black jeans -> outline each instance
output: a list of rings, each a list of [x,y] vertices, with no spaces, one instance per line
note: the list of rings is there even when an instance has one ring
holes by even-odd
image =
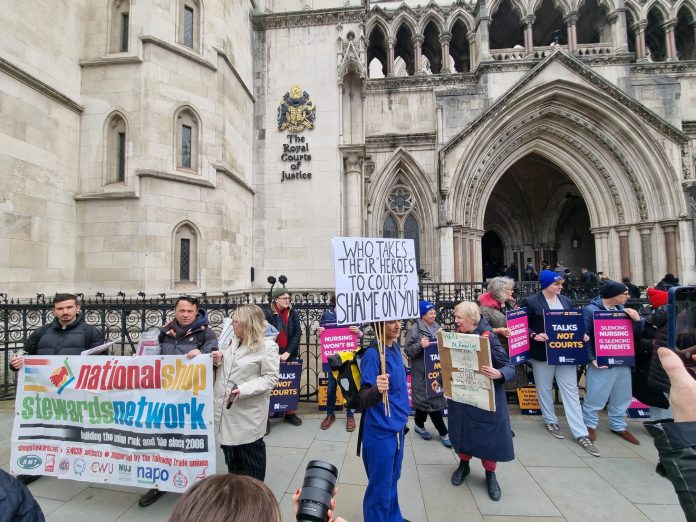
[[[226,464],[230,473],[250,476],[264,482],[266,467],[266,453],[264,440],[261,438],[251,443],[234,446],[220,445],[223,451]]]
[[[431,419],[439,434],[442,438],[448,434],[448,430],[444,422],[441,411],[433,411],[429,412],[422,410],[416,409],[414,421],[416,426],[420,428],[424,428],[424,424],[429,414]]]

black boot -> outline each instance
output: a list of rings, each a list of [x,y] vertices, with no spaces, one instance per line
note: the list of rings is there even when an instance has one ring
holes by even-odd
[[[461,460],[458,467],[452,475],[451,479],[451,483],[455,486],[461,485],[466,477],[470,472],[469,461]]]
[[[501,490],[494,471],[485,471],[487,486],[489,496],[492,500],[497,501],[501,498]]]

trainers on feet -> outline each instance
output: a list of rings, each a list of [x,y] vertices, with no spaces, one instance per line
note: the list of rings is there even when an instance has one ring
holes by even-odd
[[[599,450],[589,438],[590,437],[581,436],[576,439],[576,442],[583,447],[584,450],[591,455],[597,457],[601,457]]]
[[[441,441],[444,446],[448,448],[452,448],[452,443],[449,437],[447,435],[443,437],[441,435]]]
[[[562,435],[559,427],[558,424],[545,424],[546,429],[548,430],[550,434],[559,439],[563,439],[566,438]]]
[[[414,431],[424,440],[430,440],[432,439],[432,435],[426,430],[417,426],[414,426]]]

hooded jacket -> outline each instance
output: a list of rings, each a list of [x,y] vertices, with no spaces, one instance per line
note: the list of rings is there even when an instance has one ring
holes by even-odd
[[[161,348],[161,355],[183,355],[195,349],[199,349],[203,353],[210,353],[218,349],[216,333],[209,326],[207,311],[201,308],[198,312],[194,321],[190,327],[184,330],[180,326],[175,318],[161,328],[161,332],[159,337]]]

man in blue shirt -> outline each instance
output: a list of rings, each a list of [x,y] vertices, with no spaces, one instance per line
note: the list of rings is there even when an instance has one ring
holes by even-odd
[[[386,356],[386,373],[381,373],[380,354],[375,340],[362,357],[360,362],[361,378],[361,388],[359,394],[359,406],[363,409],[362,456],[368,479],[368,483],[363,502],[364,519],[373,522],[408,522],[402,517],[398,502],[397,484],[400,477],[403,458],[404,432],[410,412],[405,369],[400,348],[397,342],[401,328],[401,321],[395,320],[373,325],[374,330],[381,334]],[[387,392],[390,408],[390,416],[386,415],[382,397],[383,392]]]

